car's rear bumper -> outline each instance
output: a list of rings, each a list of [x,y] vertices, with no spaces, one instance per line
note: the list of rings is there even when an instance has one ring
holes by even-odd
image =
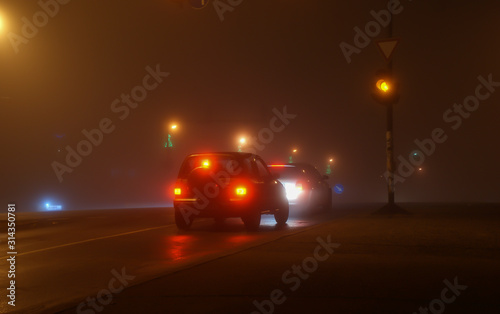
[[[311,196],[312,198],[312,194],[310,190],[306,190],[304,191],[303,191],[295,197],[289,198],[288,197],[288,201],[290,205],[303,206],[308,206],[310,205],[312,201]]]
[[[233,217],[241,217],[245,215],[250,211],[258,209],[248,202],[241,200],[226,200],[222,202],[217,202],[213,201],[205,202],[191,198],[186,198],[184,199],[178,199],[174,200],[174,208],[189,212],[198,217],[224,217],[228,218]]]

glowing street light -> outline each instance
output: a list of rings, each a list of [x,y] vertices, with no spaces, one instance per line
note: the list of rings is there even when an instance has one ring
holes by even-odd
[[[242,152],[243,147],[246,143],[246,138],[244,137],[240,137],[238,146],[238,152]]]
[[[332,171],[332,164],[334,160],[333,158],[329,158],[325,174],[328,175],[330,175]]]
[[[293,148],[289,157],[289,163],[293,163],[293,155],[297,153],[298,151],[295,147],[294,150]]]
[[[173,148],[172,134],[171,133],[177,131],[179,127],[178,124],[174,123],[171,123],[168,128],[167,135],[167,140],[164,145],[165,148]]]

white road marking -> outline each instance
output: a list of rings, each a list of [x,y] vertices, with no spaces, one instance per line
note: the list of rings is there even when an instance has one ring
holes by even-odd
[[[117,237],[137,233],[153,230],[164,228],[166,228],[174,225],[168,225],[164,226],[154,227],[144,229],[127,232],[118,234],[100,237],[69,243],[55,246],[36,250],[31,251],[18,254],[15,256],[21,256],[36,253],[47,251],[59,248],[66,247],[74,245],[86,243],[99,240]],[[9,257],[11,256],[2,256],[0,259],[4,259]]]

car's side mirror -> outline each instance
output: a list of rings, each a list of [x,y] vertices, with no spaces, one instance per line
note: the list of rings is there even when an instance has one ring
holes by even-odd
[[[329,176],[327,175],[323,175],[322,178],[324,180],[328,180],[329,178]]]

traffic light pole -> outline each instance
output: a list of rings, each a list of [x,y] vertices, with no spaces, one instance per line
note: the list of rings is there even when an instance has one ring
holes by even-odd
[[[389,207],[394,207],[394,190],[395,186],[394,181],[394,154],[393,131],[393,103],[391,102],[387,107],[387,114],[386,112],[387,119],[386,144],[387,166],[387,171],[389,172],[388,183],[388,203]],[[389,24],[389,38],[393,37],[393,21],[394,17],[393,15]],[[392,58],[388,64],[388,70],[392,75]]]
[[[393,208],[394,204],[394,194],[395,194],[394,190],[395,186],[394,181],[394,155],[393,132],[393,105],[392,103],[387,106],[387,110],[386,114],[387,118],[386,144],[387,171],[389,175],[387,179],[388,189],[388,206]]]
[[[387,177],[388,199],[388,204],[378,210],[376,213],[385,214],[407,213],[406,211],[395,204],[395,193],[394,170],[395,167],[394,158],[393,125],[393,108],[394,102],[391,102],[386,105],[386,117],[387,121],[386,140],[386,147],[387,169],[388,176]],[[388,30],[389,34],[388,38],[392,38],[393,34],[393,20],[394,16],[392,16],[391,20],[388,26]],[[392,75],[392,58],[388,63],[387,68],[388,72]]]

